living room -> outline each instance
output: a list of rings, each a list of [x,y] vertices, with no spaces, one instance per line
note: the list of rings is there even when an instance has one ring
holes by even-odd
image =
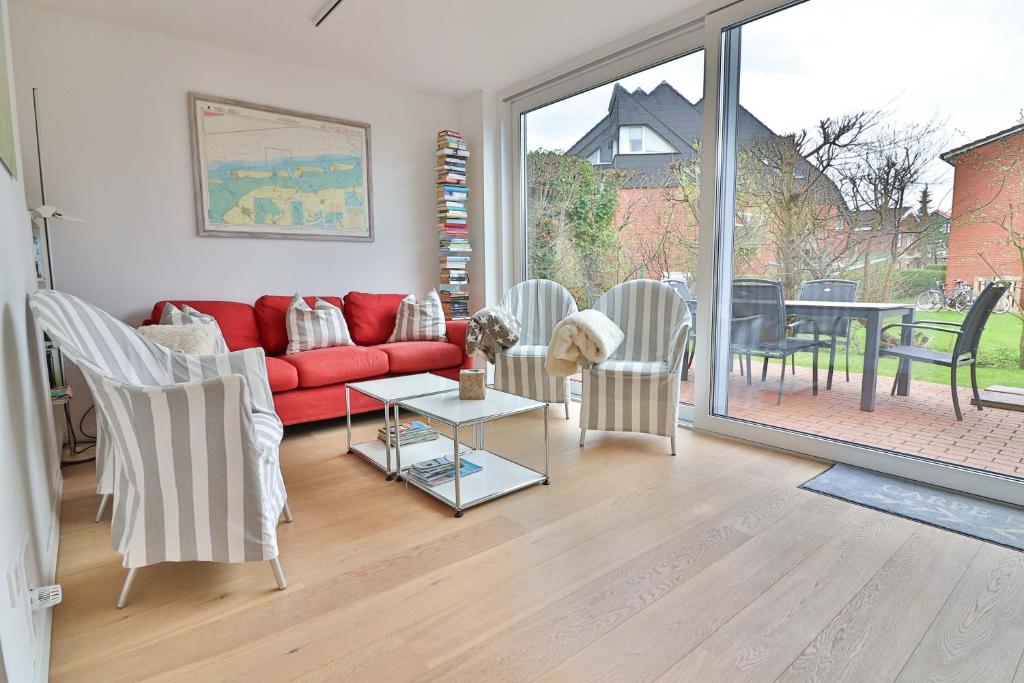
[[[0,348],[3,380],[0,554],[8,597],[0,607],[2,680],[1017,680],[1024,675],[1024,446],[1024,315],[1021,308],[1024,103],[1005,83],[1022,70],[1017,3],[992,0],[977,5],[968,31],[956,3],[919,0],[647,0],[624,9],[608,0],[494,3],[341,0],[178,2],[3,0],[0,101]]]

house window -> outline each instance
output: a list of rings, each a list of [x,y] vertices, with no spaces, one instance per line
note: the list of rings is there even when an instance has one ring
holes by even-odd
[[[638,154],[671,153],[678,151],[662,137],[648,126],[638,125],[619,127],[619,149],[621,154]]]

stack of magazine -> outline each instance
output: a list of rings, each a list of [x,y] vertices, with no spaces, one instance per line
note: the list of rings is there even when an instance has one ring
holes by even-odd
[[[452,481],[454,477],[454,465],[453,456],[445,456],[443,457],[417,463],[404,470],[405,478],[433,487]],[[461,465],[460,474],[462,478],[471,474],[481,471],[482,467],[464,458],[460,458]]]
[[[401,445],[408,445],[437,439],[439,434],[438,430],[420,421],[412,421],[399,424],[398,431],[401,441]],[[382,441],[386,440],[387,430],[383,426],[378,429],[378,439]],[[390,427],[391,435],[391,446],[396,446],[395,431],[395,426]]]

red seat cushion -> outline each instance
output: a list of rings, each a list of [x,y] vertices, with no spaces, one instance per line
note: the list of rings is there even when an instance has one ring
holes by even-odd
[[[360,292],[350,292],[344,298],[344,313],[353,340],[360,346],[370,346],[384,344],[393,332],[399,305],[406,294],[372,294]]]
[[[299,386],[298,373],[295,366],[277,357],[271,357],[267,356],[266,361],[269,384],[272,392],[282,392],[297,388]]]
[[[261,346],[260,334],[253,307],[248,304],[236,302],[214,301],[168,300],[176,306],[188,305],[202,313],[213,316],[221,330],[229,349],[233,351]],[[155,303],[150,317],[145,324],[158,324],[166,301]]]
[[[286,312],[293,296],[283,296],[263,295],[255,303],[255,320],[258,327],[262,345],[268,354],[275,355],[284,353],[287,349],[288,339],[285,321]],[[324,301],[341,308],[343,303],[339,297],[321,296]],[[310,307],[314,306],[316,297],[312,296],[302,297]]]
[[[311,350],[279,357],[284,361],[293,365],[297,371],[299,387],[308,388],[323,386],[373,377],[388,373],[389,365],[387,354],[378,349],[353,346],[341,346],[328,348]]]
[[[431,341],[419,342],[397,342],[380,345],[373,347],[382,351],[389,357],[389,371],[394,374],[403,373],[421,372],[458,366],[462,365],[463,353],[459,347],[451,343]]]

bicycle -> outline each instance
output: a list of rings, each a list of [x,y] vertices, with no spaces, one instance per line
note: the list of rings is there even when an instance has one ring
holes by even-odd
[[[972,288],[961,279],[955,279],[955,286],[948,294],[945,290],[945,283],[941,281],[936,282],[936,287],[922,293],[917,297],[916,306],[918,310],[931,311],[937,311],[947,309],[963,312],[969,309],[974,302],[975,296]]]

